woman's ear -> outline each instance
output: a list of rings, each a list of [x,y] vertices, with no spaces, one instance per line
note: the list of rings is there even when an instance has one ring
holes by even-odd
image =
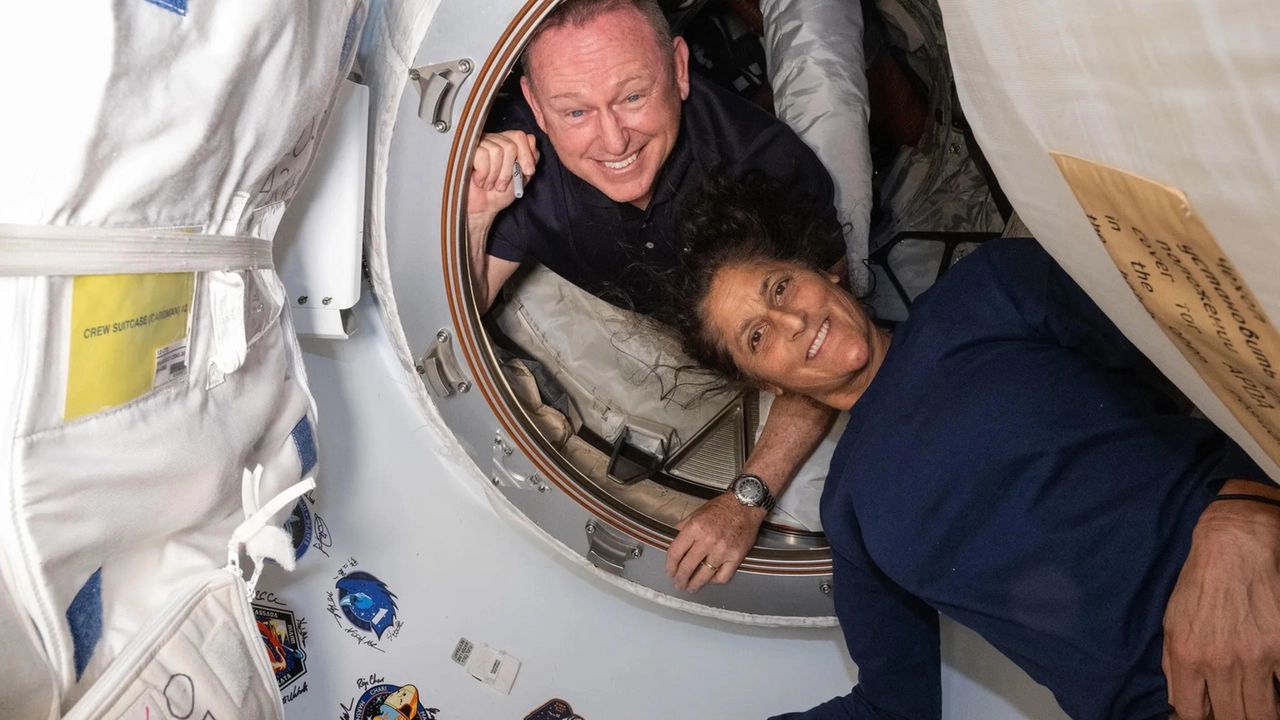
[[[760,389],[765,392],[767,392],[775,396],[779,396],[783,394],[783,389],[770,383],[760,383]]]
[[[823,272],[822,274],[831,282],[838,285],[841,283],[841,277],[835,273],[829,272]]]

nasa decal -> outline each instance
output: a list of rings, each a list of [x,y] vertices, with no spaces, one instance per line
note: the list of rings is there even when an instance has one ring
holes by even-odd
[[[348,635],[361,644],[383,651],[379,644],[396,639],[404,623],[398,618],[397,597],[383,581],[367,571],[352,569],[360,566],[353,556],[346,561],[335,576],[335,588],[327,594],[329,612]]]
[[[339,720],[437,720],[439,709],[424,706],[417,686],[411,684],[405,685],[396,685],[385,682],[384,678],[377,675],[371,675],[367,678],[359,678],[356,683],[362,694],[349,705],[343,705]]]
[[[306,661],[305,646],[306,630],[305,621],[286,608],[272,594],[259,592],[252,606],[259,634],[264,644],[269,661],[284,700],[287,703],[307,691],[307,684],[303,682],[286,693],[286,689],[306,673]]]
[[[328,558],[332,547],[332,538],[324,520],[315,510],[314,489],[299,499],[283,526],[290,539],[295,552],[295,559],[299,560],[312,548]]]
[[[285,521],[284,528],[289,535],[295,552],[295,559],[300,560],[305,554],[311,544],[313,536],[313,524],[312,515],[305,498],[299,498],[289,518]]]
[[[575,713],[569,703],[558,698],[553,698],[532,712],[525,716],[524,720],[585,720]]]

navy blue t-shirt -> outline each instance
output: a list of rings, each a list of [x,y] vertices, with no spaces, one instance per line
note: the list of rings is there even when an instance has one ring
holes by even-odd
[[[1089,720],[1165,718],[1170,711],[1161,663],[1163,612],[1189,550],[1192,529],[1212,496],[1228,478],[1267,482],[1259,466],[1210,422],[1185,415],[1155,368],[1032,239],[989,242],[958,264],[913,305],[910,319],[897,328],[881,369],[854,408],[833,459],[820,512],[833,551],[835,606],[860,678],[852,693],[789,719],[876,718],[935,720],[941,716],[938,612],[972,628],[1050,690],[1070,717]]]
[[[711,168],[726,167],[737,176],[758,170],[824,205],[835,223],[834,184],[820,160],[787,125],[745,100],[715,86],[693,75],[689,97],[683,104],[677,141],[657,177],[653,198],[645,210],[614,201],[571,172],[562,163],[521,96],[496,113],[489,126],[490,131],[521,130],[534,135],[542,158],[523,196],[498,216],[489,234],[488,253],[514,263],[533,258],[578,287],[618,305],[649,314],[669,301],[654,290],[652,271],[674,268],[679,260],[678,220],[682,201],[691,195]],[[834,243],[822,257],[825,264],[834,264],[843,254],[843,248]]]

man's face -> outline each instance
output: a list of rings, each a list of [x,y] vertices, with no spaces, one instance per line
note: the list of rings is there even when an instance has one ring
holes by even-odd
[[[581,26],[564,25],[544,32],[530,49],[530,73],[522,81],[522,88],[538,122],[567,168],[615,201],[628,202],[644,209],[651,199],[658,172],[673,149],[678,137],[681,103],[689,94],[688,48],[678,37],[670,48],[661,46],[641,12],[629,7],[607,13]]]

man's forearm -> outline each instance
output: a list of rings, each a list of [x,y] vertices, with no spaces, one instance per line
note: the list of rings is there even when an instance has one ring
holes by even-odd
[[[775,497],[781,496],[799,469],[817,447],[830,429],[836,416],[836,411],[802,396],[785,394],[775,398],[765,425],[752,453],[746,464],[745,471],[760,477]]]
[[[474,297],[480,306],[479,310],[482,315],[488,310],[490,303],[490,292],[488,280],[488,266],[487,239],[494,217],[478,213],[474,215],[468,215],[467,223],[468,227],[467,250]]]

